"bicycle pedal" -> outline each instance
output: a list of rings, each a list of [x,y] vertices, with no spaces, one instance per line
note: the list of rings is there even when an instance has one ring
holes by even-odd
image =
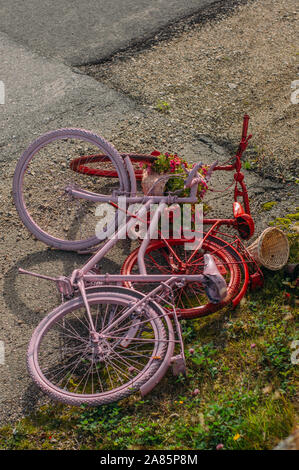
[[[182,354],[178,354],[180,355],[174,356],[171,358],[171,362],[173,375],[177,376],[177,375],[181,374],[186,375],[186,365],[184,357],[183,358]]]
[[[60,293],[67,298],[71,297],[73,295],[74,291],[74,289],[70,281],[67,277],[62,276],[58,278],[57,277],[56,284],[57,288]]]

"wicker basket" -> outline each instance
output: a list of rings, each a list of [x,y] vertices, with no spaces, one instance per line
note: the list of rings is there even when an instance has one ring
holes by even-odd
[[[279,229],[275,227],[271,227],[264,230],[260,236],[247,249],[256,262],[261,265],[271,270],[275,271],[280,269],[285,266],[288,260],[289,254],[289,243],[287,238],[285,234]]]

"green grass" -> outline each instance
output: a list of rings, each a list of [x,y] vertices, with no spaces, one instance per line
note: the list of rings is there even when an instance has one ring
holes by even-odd
[[[44,406],[33,415],[0,429],[0,449],[104,449],[108,450],[161,449],[215,449],[218,444],[223,444],[224,449],[272,449],[280,439],[287,437],[296,424],[298,413],[296,390],[298,383],[298,365],[291,363],[292,341],[299,338],[296,322],[298,313],[296,309],[296,293],[293,286],[289,287],[282,272],[266,272],[264,289],[250,293],[235,310],[226,309],[203,319],[182,322],[188,370],[187,377],[173,377],[170,371],[158,386],[148,396],[141,400],[138,396],[131,397],[117,404],[90,409],[85,407],[74,408],[58,404]],[[292,236],[291,262],[295,262],[298,251],[298,237]],[[285,295],[291,290],[292,296]],[[196,388],[200,393],[194,394]]]

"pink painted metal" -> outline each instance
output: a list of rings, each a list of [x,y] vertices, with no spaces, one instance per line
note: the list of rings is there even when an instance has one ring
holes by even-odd
[[[118,195],[126,195],[129,203],[144,203],[136,215],[124,210],[125,223],[92,256],[82,268],[74,270],[69,277],[61,276],[55,278],[19,269],[20,273],[54,281],[60,294],[68,300],[49,314],[37,327],[30,342],[27,358],[29,372],[36,384],[53,398],[74,405],[88,404],[97,406],[119,400],[138,390],[145,396],[161,379],[171,364],[175,374],[186,373],[184,348],[179,317],[192,318],[214,312],[231,302],[232,306],[236,306],[245,294],[250,282],[253,287],[262,284],[262,273],[238,237],[220,232],[222,226],[234,227],[244,240],[253,235],[254,226],[250,211],[248,194],[241,168],[241,158],[252,135],[247,136],[249,116],[245,115],[243,121],[242,138],[233,163],[219,166],[217,161],[211,165],[204,179],[207,184],[214,171],[234,171],[233,219],[203,219],[204,226],[210,226],[189,257],[180,258],[178,250],[186,240],[164,239],[152,242],[148,236],[142,242],[136,253],[129,256],[126,267],[120,274],[101,274],[98,269],[99,262],[135,223],[137,219],[148,222],[147,215],[151,203],[159,203],[159,210],[149,223],[148,230],[157,229],[164,205],[175,203],[196,203],[198,187],[203,178],[198,172],[203,163],[197,163],[190,171],[186,170],[185,188],[191,188],[189,197],[167,196],[138,196],[136,183],[141,171],[132,164],[149,161],[149,155],[119,154],[110,144],[100,137],[87,131],[78,129],[63,129],[46,134],[35,141],[21,157],[15,172],[13,190],[17,210],[26,226],[36,237],[52,246],[70,250],[82,250],[94,247],[99,241],[94,237],[79,240],[64,240],[47,233],[31,216],[25,202],[23,182],[31,162],[39,150],[60,138],[80,139],[98,146],[103,153],[80,157],[71,160],[69,167],[74,174],[106,177],[117,180],[117,189],[111,194],[104,195],[92,190],[87,190],[64,179],[63,193],[72,200],[95,203],[107,202],[121,212],[118,203]],[[195,308],[185,309],[179,308],[177,292],[181,295],[188,286],[194,290],[198,288],[209,301]],[[149,273],[145,258],[149,253],[152,259],[155,251],[163,254],[170,267]],[[149,285],[156,284],[148,293],[142,293],[132,288],[136,285]],[[104,168],[97,169],[87,165],[102,163]],[[45,354],[44,347],[52,348],[52,354]],[[228,285],[224,278],[228,272],[230,277]],[[135,264],[138,268],[138,273],[132,272]],[[203,298],[196,296],[198,303]],[[243,207],[238,200],[241,196]]]

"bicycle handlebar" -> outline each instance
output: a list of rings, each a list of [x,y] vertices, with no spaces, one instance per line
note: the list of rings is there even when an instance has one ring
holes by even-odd
[[[198,185],[202,182],[207,185],[209,181],[214,170],[218,169],[231,170],[235,169],[237,173],[237,178],[235,174],[235,181],[240,181],[238,177],[240,173],[241,165],[241,158],[243,153],[246,149],[249,141],[252,137],[253,134],[247,135],[248,131],[249,115],[245,114],[243,118],[242,136],[240,142],[239,147],[235,156],[235,162],[233,165],[218,167],[218,161],[216,161],[211,165],[208,168],[207,172],[204,176],[198,173],[198,170],[204,166],[201,162],[196,163],[190,171],[183,164],[182,167],[187,175],[186,181],[185,179],[184,184],[184,188],[191,188],[191,196],[196,197]],[[243,187],[243,193],[241,193],[246,199],[245,191]],[[245,206],[249,207],[248,204],[245,200]]]
[[[207,173],[206,173],[205,177],[199,174],[198,171],[203,166],[202,162],[198,162],[190,171],[184,166],[182,166],[184,170],[188,176],[185,181],[184,184],[185,188],[190,188],[201,181],[205,182],[207,184],[211,177],[212,173],[217,165],[218,165],[218,161],[215,161],[208,169]]]

